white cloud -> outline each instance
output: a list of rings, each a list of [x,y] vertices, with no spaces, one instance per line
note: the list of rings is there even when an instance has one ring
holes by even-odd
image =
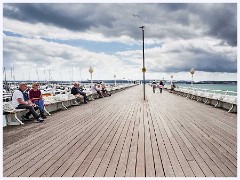
[[[64,40],[75,39],[91,41],[106,42],[112,42],[114,41],[123,43],[128,44],[134,44],[137,42],[132,38],[131,37],[124,35],[119,36],[121,37],[106,37],[101,33],[93,32],[89,31],[85,32],[76,32],[54,26],[48,25],[41,23],[34,24],[23,22],[17,20],[5,18],[3,18],[4,24],[3,30],[5,31],[16,32],[24,36],[29,37],[41,38],[42,37],[52,39],[59,39]]]
[[[4,35],[4,66],[10,68],[14,63],[17,67],[16,70],[19,78],[24,76],[26,80],[30,70],[36,80],[36,68],[38,68],[42,73],[44,69],[51,69],[53,79],[57,79],[71,80],[69,69],[74,69],[74,79],[80,76],[80,68],[83,79],[90,79],[88,69],[90,65],[94,67],[94,77],[97,79],[112,79],[115,72],[117,78],[142,79],[141,67],[142,67],[142,49],[137,50],[121,51],[110,54],[91,52],[87,49],[53,42],[48,42],[41,39],[43,37],[58,40],[83,40],[97,42],[100,44],[111,42],[125,43],[131,50],[131,46],[138,45],[141,47],[142,41],[142,34],[137,24],[145,24],[145,44],[151,46],[146,46],[145,51],[145,58],[147,69],[146,77],[155,79],[156,77],[163,76],[170,77],[170,74],[175,74],[178,79],[187,79],[189,68],[194,67],[201,75],[198,80],[209,80],[213,78],[217,80],[236,80],[236,71],[237,47],[229,45],[228,42],[234,43],[235,31],[235,16],[228,22],[222,22],[223,16],[219,17],[223,11],[226,12],[224,17],[230,17],[235,15],[235,6],[221,4],[217,5],[193,4],[130,4],[127,6],[124,4],[118,5],[104,4],[93,6],[90,4],[77,4],[75,7],[69,4],[67,9],[64,4],[56,4],[54,7],[49,4],[28,4],[24,5],[4,4],[5,17],[3,19],[3,30],[23,35],[23,38],[12,37]],[[131,13],[141,15],[139,19],[133,18]],[[66,19],[62,20],[62,16],[61,12],[66,14]],[[38,12],[29,16],[33,9]],[[90,13],[89,9],[93,9],[95,13]],[[45,78],[41,72],[41,79]],[[50,18],[49,14],[53,14]],[[44,18],[49,16],[49,19]],[[221,76],[225,73],[226,76]]]
[[[4,39],[4,54],[5,58],[4,65],[9,69],[14,63],[15,67],[15,74],[17,74],[16,79],[20,79],[23,78],[23,71],[25,74],[25,81],[26,79],[26,74],[31,73],[32,78],[37,79],[36,70],[37,68],[41,72],[51,70],[52,78],[60,80],[59,74],[62,70],[62,75],[65,74],[63,78],[65,80],[69,80],[70,76],[69,69],[71,70],[72,68],[77,72],[81,69],[83,78],[89,78],[87,73],[89,67],[92,66],[94,67],[94,77],[98,79],[111,79],[115,71],[116,72],[122,72],[122,74],[126,73],[126,70],[124,70],[124,66],[120,60],[116,56],[110,55],[103,53],[96,53],[90,52],[84,49],[67,45],[50,42],[45,41],[40,39],[30,39],[6,36]],[[77,79],[80,73],[75,73],[77,75],[73,78]],[[45,79],[42,74],[40,79]]]

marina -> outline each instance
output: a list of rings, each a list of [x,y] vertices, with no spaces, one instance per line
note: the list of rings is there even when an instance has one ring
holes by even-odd
[[[158,90],[153,94],[151,86],[146,85],[146,100],[143,101],[142,85],[137,85],[114,94],[110,97],[101,98],[84,105],[70,107],[66,110],[57,111],[52,113],[45,122],[40,124],[28,122],[20,126],[8,126],[3,129],[3,177],[9,177],[237,177],[237,114],[200,102],[191,98],[187,98],[164,90],[161,95]]]
[[[237,40],[237,17],[238,3],[160,3],[68,3],[12,3],[4,2],[2,6],[3,16],[3,39],[2,112],[3,150],[2,173],[3,177],[117,177],[237,177],[237,115],[238,111]]]

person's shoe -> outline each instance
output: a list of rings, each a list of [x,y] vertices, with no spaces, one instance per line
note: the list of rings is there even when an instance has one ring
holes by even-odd
[[[89,102],[85,101],[84,104],[87,104]]]
[[[44,115],[44,114],[40,116],[42,117],[40,118],[46,119],[48,117]]]
[[[37,119],[38,122],[43,122],[45,120],[40,117],[38,118]]]
[[[21,118],[26,121],[29,120],[31,119],[27,116],[25,115],[24,114]]]

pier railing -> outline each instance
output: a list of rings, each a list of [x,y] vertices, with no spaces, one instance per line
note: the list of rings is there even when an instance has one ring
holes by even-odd
[[[176,87],[173,92],[179,95],[183,96],[187,98],[192,99],[205,104],[213,105],[214,107],[218,107],[223,108],[228,110],[228,112],[237,112],[237,92],[233,91],[223,90],[219,90],[205,89],[189,87]],[[170,90],[169,86],[168,88],[167,86],[166,89]]]

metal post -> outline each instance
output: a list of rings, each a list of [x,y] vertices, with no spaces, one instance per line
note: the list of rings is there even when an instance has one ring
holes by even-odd
[[[92,72],[91,75],[91,86],[93,86],[92,76]]]
[[[116,86],[116,75],[114,73],[115,84],[115,88]]]
[[[13,75],[14,85],[15,87],[15,74],[14,67],[14,63],[13,66]]]
[[[44,70],[45,82],[46,84],[46,73],[44,68]]]
[[[191,87],[193,87],[193,74],[195,73],[195,69],[193,68],[191,68],[190,72],[192,76]]]
[[[5,88],[8,93],[8,84],[6,78],[6,70],[5,66],[3,70],[4,72],[5,84]]]
[[[145,69],[145,62],[144,49],[144,28],[146,27],[142,26],[140,27],[138,27],[142,29],[142,33],[143,45],[143,69]],[[143,71],[143,87],[144,99],[145,101],[145,71]]]
[[[192,76],[191,87],[193,87],[193,73]]]
[[[94,71],[92,67],[90,65],[89,71],[91,75],[91,89],[93,86],[92,75],[93,71]]]

